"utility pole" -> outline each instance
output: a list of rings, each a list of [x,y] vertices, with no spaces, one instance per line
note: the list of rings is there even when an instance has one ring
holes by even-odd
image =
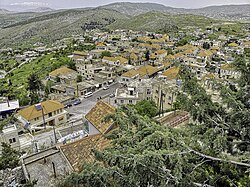
[[[55,164],[56,163],[52,162],[53,171],[54,175],[54,178],[56,178],[56,173]]]
[[[41,102],[42,114],[43,121],[44,129],[46,129],[46,125],[44,113],[43,107]]]
[[[71,129],[71,135],[73,132],[73,124],[74,122],[72,120]]]
[[[55,125],[53,125],[53,129],[55,141],[55,145],[57,143],[57,139],[55,129]]]

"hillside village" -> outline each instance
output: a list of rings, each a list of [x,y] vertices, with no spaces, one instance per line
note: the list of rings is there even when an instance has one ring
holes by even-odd
[[[24,50],[10,49],[0,49],[3,56],[14,55],[13,60],[19,65],[11,65],[2,66],[0,70],[0,77],[4,87],[9,89],[16,83],[12,80],[13,72],[18,71],[23,67],[47,56],[53,55],[48,64],[63,57],[66,63],[58,63],[55,67],[46,69],[46,75],[37,73],[37,81],[42,83],[39,88],[28,91],[20,92],[16,98],[1,91],[0,110],[0,120],[7,120],[8,124],[1,128],[0,141],[10,144],[12,148],[25,153],[21,160],[22,165],[15,170],[8,170],[8,172],[0,172],[0,184],[9,184],[14,178],[17,184],[24,180],[38,179],[37,186],[47,186],[58,178],[65,176],[74,171],[81,171],[81,161],[89,162],[94,160],[92,149],[102,150],[111,143],[104,136],[116,128],[113,122],[103,120],[107,116],[115,113],[116,109],[126,105],[134,105],[145,100],[154,102],[158,110],[157,115],[154,119],[163,125],[175,128],[180,128],[192,119],[187,111],[176,110],[175,100],[181,89],[183,81],[179,75],[182,66],[187,67],[194,75],[200,84],[211,97],[213,101],[221,102],[217,81],[224,85],[232,83],[231,81],[240,77],[240,73],[233,64],[238,55],[250,55],[250,31],[247,27],[240,36],[235,34],[226,34],[221,31],[219,25],[204,29],[196,28],[191,31],[180,31],[174,35],[170,33],[162,34],[144,31],[121,30],[103,31],[96,29],[87,31],[81,36],[75,36],[59,41],[50,48],[41,43],[36,44],[33,49]],[[23,93],[29,93],[25,97],[31,97],[28,101],[24,101]],[[18,83],[21,91],[24,83]],[[32,93],[37,96],[32,99]],[[56,169],[51,169],[53,165]]]

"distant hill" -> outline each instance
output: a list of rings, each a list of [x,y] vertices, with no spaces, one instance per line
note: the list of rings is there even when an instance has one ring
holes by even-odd
[[[242,20],[246,20],[250,21],[250,4],[247,4],[243,5],[229,5],[215,6],[211,6],[203,8],[197,9],[192,9],[188,12],[196,15],[201,15],[217,19],[222,19],[235,20],[239,21]]]
[[[134,16],[129,19],[123,20],[118,21],[120,22],[115,22],[108,26],[108,28],[113,29],[124,29],[141,30],[141,31],[145,30],[155,32],[167,32],[176,31],[180,28],[182,28],[188,26],[197,26],[204,27],[208,25],[211,25],[211,23],[217,23],[217,21],[213,20],[213,19],[201,16],[192,15],[188,14],[171,14],[154,11],[150,12],[149,12],[135,16]]]
[[[28,9],[23,12],[48,12],[53,11],[55,10],[48,7],[39,7],[32,9]]]
[[[12,12],[6,9],[1,9],[0,7],[0,14],[7,14]]]
[[[134,16],[153,11],[166,12],[173,13],[171,12],[176,12],[180,9],[176,9],[171,7],[167,7],[161,4],[153,3],[139,3],[121,2],[117,2],[119,3],[114,3],[102,6],[102,8],[110,9],[115,10],[124,14],[130,15]],[[180,11],[182,10],[181,8]]]
[[[114,10],[96,8],[94,9],[81,9],[63,10],[44,14],[40,14],[36,13],[35,16],[7,25],[0,30],[0,47],[6,47],[13,44],[18,43],[24,45],[30,43],[34,43],[40,41],[46,43],[50,43],[63,38],[71,36],[77,34],[83,33],[83,29],[94,27],[103,28],[118,20],[128,19],[128,16],[120,13]]]
[[[152,11],[156,11],[175,14],[189,14],[206,16],[211,18],[218,19],[239,20],[249,20],[250,22],[250,4],[240,5],[230,5],[212,6],[203,8],[195,9],[188,9],[178,8],[168,7],[160,4],[152,3],[136,3],[123,2],[119,3],[114,3],[103,6],[105,8],[115,10],[125,14],[132,15],[138,15],[142,13],[146,13]]]
[[[9,47],[14,45],[25,46],[38,42],[51,43],[59,39],[82,33],[87,29],[92,29],[96,28],[105,29],[127,29],[148,31],[161,32],[166,32],[175,31],[182,27],[193,26],[198,26],[205,27],[215,23],[221,23],[221,21],[215,19],[221,18],[222,19],[230,18],[232,20],[250,20],[249,12],[246,12],[250,5],[238,5],[220,6],[208,7],[200,9],[182,9],[167,7],[163,5],[151,3],[114,3],[108,5],[96,8],[73,9],[65,10],[53,10],[45,8],[39,9],[35,12],[16,13],[0,14],[0,47]],[[216,18],[214,19],[208,17],[210,17]]]

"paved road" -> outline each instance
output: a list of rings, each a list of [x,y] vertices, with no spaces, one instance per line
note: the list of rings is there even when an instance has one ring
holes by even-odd
[[[68,126],[74,125],[78,125],[83,124],[83,121],[78,119],[82,119],[94,106],[97,102],[97,98],[102,97],[102,98],[111,94],[115,92],[115,90],[121,85],[118,83],[114,83],[106,90],[99,90],[92,94],[94,95],[88,98],[80,98],[82,102],[81,104],[74,106],[74,105],[69,108],[66,109],[69,113],[74,115],[68,120]],[[40,134],[34,135],[34,138],[37,144],[36,148],[40,150],[42,149],[50,147],[54,145],[55,141],[54,132],[52,128],[48,131]],[[64,127],[59,127],[55,129],[57,139],[61,138],[58,132],[58,130],[64,129],[68,127],[66,126],[62,126]],[[108,102],[112,102],[114,98],[110,98],[108,97],[104,100]],[[34,149],[36,149],[35,146]]]
[[[82,102],[81,104],[74,106],[71,107],[66,109],[69,113],[74,115],[73,118],[76,119],[82,118],[84,116],[92,109],[98,100],[96,99],[101,97],[103,97],[102,98],[109,95],[116,92],[114,91],[121,85],[118,83],[114,83],[108,88],[110,89],[104,90],[102,89],[95,92],[92,97],[86,98],[80,97],[82,98],[80,98]]]

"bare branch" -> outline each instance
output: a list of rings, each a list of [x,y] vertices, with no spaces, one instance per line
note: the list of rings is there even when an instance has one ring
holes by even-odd
[[[194,185],[201,187],[215,187],[210,185],[205,184],[201,184],[199,183],[193,182]]]
[[[230,160],[226,160],[214,157],[207,155],[204,154],[196,151],[190,148],[188,148],[190,151],[197,155],[200,155],[198,156],[204,157],[211,160],[216,161],[224,162],[232,164],[240,165],[241,166],[250,167],[250,164],[239,162]]]

